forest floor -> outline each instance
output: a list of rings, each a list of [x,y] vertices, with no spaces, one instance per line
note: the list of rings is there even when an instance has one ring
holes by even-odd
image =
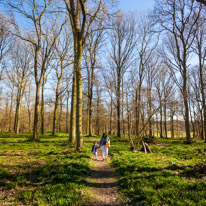
[[[117,185],[118,181],[118,175],[114,171],[110,165],[109,162],[110,162],[110,158],[109,157],[107,161],[102,161],[102,148],[100,148],[99,150],[98,148],[98,153],[97,160],[91,160],[91,175],[92,176],[87,179],[89,188],[88,191],[91,197],[91,203],[89,203],[93,206],[112,206],[119,205],[117,206],[124,205],[129,205],[122,198],[123,196],[118,189]],[[95,139],[89,139],[88,141],[94,142],[99,140]]]
[[[195,140],[190,144],[186,144],[184,139],[177,138],[171,139],[156,138],[151,141],[144,139],[150,146],[153,152],[152,154],[142,152],[140,144],[136,152],[130,151],[130,146],[128,142],[128,138],[118,138],[114,136],[110,136],[111,142],[111,147],[109,150],[109,158],[107,162],[103,162],[101,148],[98,152],[98,161],[91,160],[91,149],[94,141],[99,141],[99,137],[93,137],[84,136],[84,150],[77,152],[75,146],[68,143],[68,134],[59,132],[54,138],[49,132],[44,135],[40,135],[40,142],[32,142],[28,141],[33,134],[20,134],[18,135],[7,133],[0,134],[0,206],[17,205],[33,205],[64,206],[68,205],[79,206],[89,206],[132,205],[159,206],[164,205],[187,206],[206,205],[206,144],[201,140]]]

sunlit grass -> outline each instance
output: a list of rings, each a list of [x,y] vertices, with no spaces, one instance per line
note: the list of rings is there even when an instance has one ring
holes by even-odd
[[[87,186],[85,179],[90,173],[89,163],[90,159],[90,143],[86,143],[84,151],[76,152],[74,146],[68,144],[68,134],[62,133],[57,133],[57,136],[53,137],[52,138],[51,133],[47,133],[44,136],[40,135],[40,142],[32,142],[28,141],[32,134],[13,135],[11,134],[2,134],[0,137],[0,185],[1,191],[0,200],[0,204],[9,205],[79,205],[85,205],[84,194],[83,192]]]
[[[127,142],[118,142],[117,137],[113,141],[113,146],[110,151],[112,154],[112,163],[121,176],[119,183],[121,189],[127,197],[132,198],[134,204],[141,205],[206,205],[206,176],[205,172],[200,169],[202,168],[206,168],[206,157],[206,145],[202,142],[197,142],[190,145],[184,144],[183,140],[176,139],[172,140],[160,139],[155,139],[155,144],[149,144],[154,153],[152,154],[146,154],[140,151],[134,152],[129,151],[129,146]]]

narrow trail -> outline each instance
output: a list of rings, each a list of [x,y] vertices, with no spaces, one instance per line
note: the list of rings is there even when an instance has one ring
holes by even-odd
[[[121,200],[121,196],[117,186],[117,179],[118,177],[109,164],[110,159],[109,157],[107,161],[102,161],[102,148],[98,149],[98,153],[97,160],[92,160],[92,166],[93,164],[91,177],[87,180],[89,187],[90,187],[88,192],[90,193],[92,201],[91,205],[94,206],[117,206],[128,205]]]

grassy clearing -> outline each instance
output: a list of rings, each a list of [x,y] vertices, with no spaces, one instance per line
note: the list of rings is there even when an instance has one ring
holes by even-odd
[[[142,152],[133,152],[129,151],[129,146],[127,142],[122,139],[120,143],[117,138],[113,138],[110,152],[112,153],[112,163],[121,176],[119,183],[119,186],[126,196],[132,199],[134,205],[176,205],[206,205],[206,144],[199,142],[188,145],[184,143],[184,140],[177,139],[173,140],[169,139],[156,139],[154,144],[150,143],[151,149],[155,152],[152,154],[146,154]]]
[[[74,147],[68,144],[68,134],[58,133],[58,137],[52,137],[49,133],[44,136],[40,136],[41,142],[29,142],[27,141],[32,134],[17,135],[5,134],[0,135],[0,205],[65,205],[85,205],[85,196],[84,192],[87,185],[85,180],[85,176],[89,175],[90,171],[89,167],[91,143],[86,143],[84,151],[80,152],[76,152]]]

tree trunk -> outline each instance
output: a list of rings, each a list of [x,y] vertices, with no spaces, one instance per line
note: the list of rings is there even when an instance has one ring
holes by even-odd
[[[78,34],[77,49],[76,61],[77,69],[76,75],[77,95],[76,100],[77,98],[76,107],[76,137],[77,143],[76,147],[77,151],[79,151],[83,149],[83,144],[82,127],[82,83],[81,66],[82,48],[82,41],[80,37],[78,36],[81,34]]]
[[[111,99],[110,112],[110,134],[112,134],[112,124],[113,112],[113,108],[112,104],[113,106],[112,97],[112,93],[111,95]]]
[[[160,138],[163,138],[163,134],[162,121],[162,103],[160,100]]]
[[[44,127],[44,94],[45,80],[45,75],[44,73],[42,84],[42,91],[41,98],[42,96],[41,101],[41,134],[44,135],[45,134]]]
[[[149,136],[151,139],[152,135],[152,117],[151,119],[152,113],[152,104],[151,100],[152,102],[151,95],[151,86],[149,89]]]
[[[87,123],[86,132],[88,136],[89,134],[89,98],[88,96],[87,109]]]
[[[174,122],[173,113],[171,111],[171,138],[174,138]]]
[[[76,70],[75,65],[77,64],[74,64],[73,79],[72,94],[71,105],[70,122],[70,129],[69,142],[71,143],[75,143],[76,141]]]
[[[159,136],[159,129],[158,116],[156,112],[156,122],[157,134],[157,139]]]
[[[186,68],[184,68],[183,75],[184,73],[183,80],[183,96],[184,100],[185,112],[185,122],[186,138],[188,143],[191,143],[190,129],[189,114],[188,100],[187,97],[187,77]]]
[[[120,120],[120,103],[121,105],[120,96],[120,78],[121,78],[118,74],[117,81],[117,137],[121,137],[121,132],[120,129],[121,131]]]
[[[66,133],[69,133],[69,91],[67,91],[67,95],[68,95],[66,102],[66,109],[67,107],[66,114]]]
[[[166,103],[165,101],[164,110],[164,125],[165,133],[165,137],[168,138],[167,131],[167,114],[166,111],[167,113],[166,109],[167,111]]]
[[[200,52],[199,59],[199,63],[200,79],[201,91],[202,99],[203,115],[204,119],[203,117],[204,125],[204,130],[205,144],[206,142],[206,110],[205,95],[205,89],[204,84],[203,73],[203,69],[201,57],[202,56]]]
[[[9,132],[11,132],[11,129],[12,125],[11,127],[12,117],[13,103],[13,89],[12,87],[11,100],[10,106],[9,117]]]
[[[61,126],[62,112],[62,107],[63,103],[62,102],[62,98],[60,98],[60,105],[58,106],[60,106],[59,119],[59,132],[63,131],[62,130]]]
[[[99,117],[99,113],[100,103],[100,94],[99,87],[97,87],[97,119],[96,123],[97,131],[97,135],[101,134],[100,133]]]
[[[56,135],[56,129],[57,115],[59,100],[59,91],[61,80],[61,78],[58,78],[58,81],[56,91],[56,96],[54,110],[53,123],[53,127],[52,134],[53,136]]]
[[[19,134],[20,121],[21,105],[22,99],[23,87],[22,85],[18,93],[17,97],[17,101],[16,110],[15,119],[14,130],[16,134]]]
[[[39,110],[40,94],[40,84],[41,86],[40,82],[36,82],[36,94],[35,105],[34,116],[34,120],[33,135],[33,139],[31,140],[36,141],[38,141],[39,140],[38,135],[38,126]]]
[[[91,80],[90,89],[89,108],[89,136],[93,135],[92,134],[92,108],[93,94],[93,89],[94,75],[94,62],[91,67],[92,70],[91,73],[92,71],[91,76]]]

